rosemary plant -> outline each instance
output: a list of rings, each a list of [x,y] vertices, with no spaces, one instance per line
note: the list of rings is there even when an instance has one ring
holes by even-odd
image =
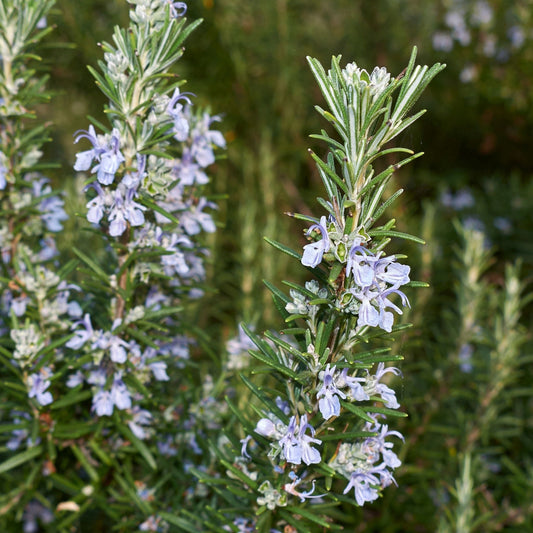
[[[57,260],[58,252],[54,235],[63,229],[62,223],[67,219],[60,194],[53,191],[49,179],[42,173],[51,166],[42,162],[42,145],[48,141],[49,127],[36,118],[36,108],[48,101],[50,96],[46,89],[47,76],[37,52],[42,40],[52,29],[46,21],[54,2],[48,0],[36,1],[8,0],[0,4],[0,242],[1,253],[0,270],[0,373],[2,380],[0,419],[2,423],[7,455],[0,465],[2,492],[0,499],[1,515],[8,515],[8,523],[23,517],[27,523],[49,523],[53,518],[49,503],[39,490],[52,470],[58,454],[50,430],[54,421],[48,413],[49,406],[58,398],[55,385],[60,378],[62,348],[69,337],[69,327],[81,314],[81,307],[72,298],[79,288],[68,283],[66,277],[74,266],[72,262],[59,267]],[[13,475],[13,468],[18,468],[18,475]]]
[[[1,186],[5,225],[2,232],[4,300],[3,327],[2,360],[18,379],[3,383],[22,407],[17,408],[11,399],[5,403],[12,433],[7,448],[21,452],[0,464],[2,473],[23,465],[30,468],[27,477],[4,496],[4,511],[12,510],[30,528],[39,509],[41,522],[53,521],[57,531],[66,531],[82,519],[97,526],[104,516],[122,530],[163,528],[162,518],[154,515],[152,503],[156,489],[169,482],[175,495],[186,490],[183,456],[196,451],[187,405],[194,396],[188,365],[189,347],[194,341],[195,325],[187,321],[187,311],[202,296],[207,252],[198,236],[216,229],[210,212],[217,206],[202,193],[208,179],[205,169],[215,162],[214,148],[226,146],[224,136],[212,126],[219,119],[193,107],[193,95],[179,90],[184,82],[171,69],[183,53],[183,42],[201,21],[188,24],[184,16],[187,8],[184,2],[132,0],[129,27],[115,29],[112,43],[103,43],[104,60],[91,72],[109,101],[106,110],[108,126],[93,119],[87,130],[77,131],[74,141],[82,146],[74,165],[75,171],[86,173],[87,219],[106,245],[105,265],[81,241],[73,250],[77,258],[51,272],[42,261],[54,262],[53,241],[43,240],[42,249],[35,248],[42,233],[60,230],[64,214],[61,200],[53,196],[46,179],[36,173],[45,129],[28,127],[29,107],[42,99],[42,80],[26,67],[30,49],[47,31],[44,17],[52,1],[2,3],[2,107],[6,114],[2,119]],[[182,446],[180,470],[174,480],[156,475],[161,460],[173,472],[178,447]],[[64,280],[78,263],[79,288]],[[32,249],[20,238],[27,235],[35,241]],[[71,292],[78,294],[77,302],[70,302]]]
[[[327,73],[316,59],[307,59],[327,104],[327,110],[317,107],[318,112],[329,122],[338,136],[332,137],[324,130],[314,137],[324,141],[330,149],[325,161],[311,151],[328,197],[317,199],[325,212],[319,219],[297,214],[293,217],[311,222],[302,255],[280,243],[268,240],[274,247],[300,261],[315,277],[303,286],[288,282],[290,296],[267,282],[286,327],[278,333],[266,332],[263,338],[242,326],[256,347],[250,353],[260,365],[255,372],[268,375],[260,385],[242,374],[241,378],[257,400],[252,405],[254,415],[246,414],[228,399],[229,404],[247,434],[240,444],[237,435],[228,431],[228,445],[217,451],[230,479],[227,490],[218,492],[226,499],[234,517],[232,531],[265,531],[296,528],[300,532],[315,525],[337,530],[334,508],[347,501],[359,506],[377,499],[385,487],[394,483],[393,470],[401,464],[392,446],[404,437],[397,431],[389,429],[388,417],[403,416],[394,391],[387,384],[387,378],[401,372],[385,363],[402,360],[401,356],[389,353],[385,340],[404,326],[395,326],[393,311],[400,314],[409,301],[400,287],[412,284],[409,266],[400,262],[402,255],[386,255],[385,249],[393,237],[421,242],[419,238],[395,231],[395,220],[377,225],[388,206],[403,192],[399,190],[384,200],[382,195],[395,170],[421,156],[406,148],[392,147],[389,143],[424,113],[409,114],[421,93],[443,66],[415,66],[415,49],[406,70],[394,79],[385,68],[375,68],[370,74],[353,63],[341,68],[340,57],[334,57]],[[377,172],[380,157],[407,153],[405,158]],[[197,471],[200,480],[217,485],[215,480]],[[219,521],[228,516],[220,509],[217,514]]]

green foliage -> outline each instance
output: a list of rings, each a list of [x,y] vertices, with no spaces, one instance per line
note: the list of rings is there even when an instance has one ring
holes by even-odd
[[[256,527],[268,531],[278,519],[297,531],[343,530],[387,533],[409,531],[530,531],[532,525],[531,323],[530,272],[533,261],[530,132],[533,127],[530,100],[532,20],[529,1],[439,0],[429,7],[418,2],[339,0],[335,2],[222,0],[190,2],[188,19],[203,18],[202,28],[189,36],[179,71],[164,77],[160,68],[183,53],[181,37],[156,31],[148,38],[168,43],[154,55],[150,46],[138,55],[139,36],[118,28],[128,23],[126,2],[58,0],[54,2],[0,1],[0,25],[17,24],[20,43],[1,33],[0,145],[9,162],[8,188],[1,193],[1,213],[18,239],[21,262],[1,263],[1,290],[29,296],[28,320],[10,316],[1,343],[0,524],[5,531],[19,531],[25,505],[31,501],[61,503],[54,525],[39,524],[44,531],[79,531],[136,530],[143,519],[155,512],[176,531],[216,530],[239,510],[251,517],[260,484],[235,459],[241,448],[240,438],[252,433],[266,408],[288,424],[289,418],[272,399],[294,378],[294,394],[303,396],[299,412],[310,411],[300,371],[310,359],[308,341],[313,340],[322,365],[334,354],[332,321],[319,319],[311,339],[306,337],[305,315],[287,313],[293,291],[325,312],[345,264],[330,256],[325,267],[302,269],[299,264],[303,227],[319,221],[308,206],[317,195],[336,197],[337,206],[319,199],[325,214],[361,212],[348,220],[379,250],[392,249],[407,255],[422,289],[408,292],[412,305],[395,324],[391,346],[363,331],[343,364],[360,375],[381,361],[400,366],[404,377],[397,394],[408,416],[389,420],[406,437],[395,476],[399,488],[389,487],[378,501],[354,508],[352,495],[341,495],[345,482],[324,464],[317,489],[338,491],[321,503],[288,505],[272,512],[263,506]],[[36,218],[38,201],[14,193],[26,174],[56,167],[48,162],[59,161],[64,167],[49,173],[53,184],[66,190],[66,209],[71,216],[58,240],[63,265],[58,277],[81,286],[84,310],[103,309],[117,293],[131,304],[143,294],[133,282],[117,291],[109,282],[109,272],[122,274],[135,264],[160,256],[131,254],[122,264],[100,236],[74,215],[85,212],[84,184],[72,180],[73,134],[90,115],[109,132],[109,121],[128,120],[131,137],[146,154],[163,157],[157,146],[167,131],[137,130],[136,117],[149,103],[139,95],[149,87],[162,82],[169,92],[186,78],[190,90],[222,112],[229,145],[228,159],[218,163],[211,191],[224,200],[217,218],[224,231],[209,237],[212,285],[202,303],[188,309],[184,326],[199,338],[193,362],[180,372],[182,387],[147,389],[140,381],[129,384],[144,395],[169,395],[160,432],[170,434],[187,420],[185,405],[197,406],[202,456],[193,454],[185,436],[176,456],[161,458],[152,440],[145,446],[119,419],[97,424],[89,412],[91,391],[79,387],[66,391],[60,383],[72,369],[60,369],[50,388],[55,398],[48,411],[29,398],[23,369],[12,364],[14,345],[8,331],[35,328],[40,368],[53,361],[53,352],[73,338],[68,325],[42,322],[39,310],[58,296],[58,282],[40,293],[28,286],[29,252],[47,231]],[[386,111],[370,122],[330,111],[312,112],[321,97],[305,62],[306,55],[324,61],[334,51],[365,65],[388,64],[398,83],[381,99]],[[408,80],[429,81],[430,70],[400,72],[413,44],[419,48],[423,63],[447,62],[448,66],[418,103],[431,111],[420,121],[416,112],[397,126],[395,139],[385,117],[409,110]],[[150,346],[152,332],[161,340],[170,334],[162,322],[185,309],[179,302],[145,314],[134,326],[121,325],[119,331]],[[321,431],[322,448],[331,451],[342,438],[357,440],[366,436],[360,426],[383,407],[372,401],[362,406],[342,401],[343,410],[354,422],[348,430]],[[249,368],[229,367],[223,344],[241,320],[256,324],[252,359],[241,354]],[[121,49],[137,79],[122,89],[95,68],[93,78],[85,68],[113,49]],[[371,136],[366,148],[382,150],[349,168],[344,157]],[[334,104],[343,79],[330,80],[312,59],[323,90]],[[15,429],[24,432],[31,445],[13,452],[5,447]],[[446,16],[458,12],[470,37],[462,42]],[[314,295],[304,284],[311,274],[330,291]],[[164,215],[148,193],[138,202]],[[28,415],[14,423],[9,413],[22,407]],[[443,33],[451,37],[452,47],[434,46]],[[257,447],[267,452],[271,442],[257,434]],[[278,325],[283,321],[281,338],[264,329]],[[46,12],[49,25],[42,30],[34,27]],[[480,20],[480,9],[489,5],[493,15]],[[21,80],[16,100],[12,97],[14,80]],[[112,432],[117,449],[109,449],[108,432]],[[100,313],[97,326],[110,321],[106,313]],[[86,364],[91,358],[86,353],[73,366]],[[258,470],[272,469],[269,460],[261,461]],[[322,158],[324,143],[332,153]],[[152,193],[162,193],[154,179]],[[126,101],[136,93],[136,105]],[[295,367],[283,366],[292,357]]]

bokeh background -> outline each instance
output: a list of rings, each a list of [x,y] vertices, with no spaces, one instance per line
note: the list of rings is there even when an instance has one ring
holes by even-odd
[[[482,279],[489,294],[485,310],[497,309],[504,281],[505,265],[519,262],[521,278],[530,282],[533,260],[533,145],[533,2],[529,0],[331,0],[190,0],[187,17],[205,19],[186,44],[186,53],[175,70],[196,96],[195,101],[219,114],[229,148],[212,173],[211,193],[220,206],[216,216],[220,230],[207,241],[212,250],[210,274],[214,289],[207,293],[199,321],[221,347],[241,320],[279,329],[280,323],[262,280],[307,280],[307,271],[263,242],[263,235],[298,249],[304,242],[304,225],[284,213],[323,214],[315,198],[325,194],[306,148],[323,155],[325,149],[308,136],[326,127],[313,107],[323,103],[304,57],[311,55],[327,66],[333,53],[370,70],[376,65],[385,66],[396,76],[405,67],[414,44],[419,48],[419,63],[445,62],[448,68],[432,82],[418,106],[429,110],[397,143],[426,155],[395,174],[394,185],[406,191],[391,211],[400,229],[426,238],[426,248],[392,242],[390,251],[408,253],[414,279],[426,281],[432,286],[410,296],[413,312],[404,318],[415,326],[394,345],[405,357],[400,398],[410,416],[402,430],[410,443],[403,454],[406,466],[398,478],[400,490],[389,489],[381,505],[360,511],[358,531],[437,531],[437,509],[453,509],[455,483],[464,473],[464,431],[490,383],[486,373],[477,375],[459,366],[461,350],[467,344],[453,318],[459,319],[466,281],[460,279],[469,242],[458,226],[480,230],[492,258]],[[127,22],[127,4],[122,0],[58,0],[53,19],[62,47],[50,46],[51,86],[58,94],[42,114],[55,123],[47,155],[63,164],[54,175],[56,184],[66,188],[70,214],[84,211],[84,199],[72,168],[76,148],[72,143],[74,131],[87,127],[87,114],[105,121],[102,110],[105,103],[86,68],[103,56],[96,43],[111,39],[113,25]],[[515,329],[525,336],[506,387],[516,392],[495,410],[502,423],[492,417],[479,444],[478,457],[490,458],[474,468],[476,509],[480,516],[497,504],[498,513],[469,531],[531,531],[533,460],[531,382],[531,303],[525,300]],[[65,251],[78,233],[83,219],[74,217],[62,238]],[[479,327],[489,335],[496,327],[493,317],[479,314]],[[490,341],[474,343],[480,359],[490,358]]]

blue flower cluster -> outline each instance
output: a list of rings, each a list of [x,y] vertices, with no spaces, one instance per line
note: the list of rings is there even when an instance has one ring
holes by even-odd
[[[409,282],[410,267],[397,262],[395,256],[381,257],[381,253],[376,254],[361,244],[364,242],[360,236],[353,237],[347,242],[346,236],[340,232],[338,224],[333,218],[329,225],[324,215],[319,223],[312,225],[307,232],[309,236],[315,231],[319,231],[320,239],[305,245],[301,261],[304,266],[315,268],[323,261],[324,255],[332,250],[333,254],[330,259],[340,261],[345,264],[345,271],[348,282],[343,292],[342,305],[349,311],[358,315],[358,327],[366,326],[379,327],[389,333],[392,329],[394,318],[390,309],[402,315],[402,309],[392,302],[389,297],[394,294],[399,295],[403,306],[409,305],[408,299],[399,288]]]
[[[361,506],[378,498],[380,489],[384,488],[395,482],[391,471],[401,465],[401,461],[392,450],[393,444],[385,440],[388,436],[394,436],[403,440],[403,436],[398,431],[389,431],[388,425],[378,423],[376,415],[374,423],[367,422],[363,430],[377,433],[377,437],[369,437],[357,444],[341,443],[336,455],[329,463],[334,470],[347,478],[349,482],[344,491],[344,495],[353,489],[357,504]]]
[[[93,317],[88,313],[72,327],[74,336],[67,344],[68,348],[91,356],[91,362],[84,364],[68,381],[69,387],[81,387],[84,382],[91,387],[93,395],[93,412],[98,416],[110,416],[116,408],[130,415],[130,429],[141,439],[149,433],[143,427],[150,425],[151,415],[140,407],[145,396],[131,385],[136,382],[146,385],[152,380],[168,381],[166,360],[179,366],[188,356],[189,339],[179,334],[163,340],[157,338],[146,344],[130,334],[146,315],[179,305],[183,296],[194,299],[202,294],[198,286],[205,276],[204,261],[207,252],[195,239],[201,232],[214,233],[216,226],[209,211],[217,206],[201,195],[202,186],[209,182],[205,169],[215,162],[215,148],[225,148],[225,139],[221,133],[210,128],[218,118],[202,112],[193,113],[192,95],[176,88],[171,96],[154,93],[145,114],[145,125],[137,117],[137,126],[141,133],[157,131],[163,132],[156,149],[143,153],[141,146],[147,140],[133,138],[129,127],[118,120],[110,134],[97,134],[93,126],[76,134],[75,142],[89,140],[91,148],[78,153],[74,169],[79,172],[88,172],[94,177],[85,190],[96,193],[87,203],[87,220],[103,228],[111,238],[122,245],[120,263],[134,257],[129,270],[146,293],[144,300],[137,298],[135,307],[115,312],[109,327],[92,328]],[[115,73],[118,83],[126,83],[127,74],[121,66],[120,52],[106,52],[107,68]],[[171,15],[181,16],[186,8],[183,2],[171,2]],[[167,317],[163,319],[164,326],[175,331],[179,317]],[[170,157],[161,157],[164,151]]]
[[[379,422],[378,416],[373,416],[373,423],[367,422],[362,431],[377,433],[377,437],[370,437],[356,443],[344,443],[340,445],[339,452],[329,459],[329,466],[350,480],[344,492],[345,494],[354,488],[357,504],[361,505],[378,497],[378,487],[383,488],[393,482],[392,470],[400,466],[401,462],[392,450],[393,444],[384,440],[387,436],[395,436],[403,440],[403,436],[398,431],[389,431],[387,425]],[[370,374],[366,369],[366,375],[358,377],[349,376],[347,367],[340,371],[328,364],[318,375],[322,384],[317,392],[318,408],[325,421],[341,415],[340,399],[355,402],[367,401],[379,397],[387,408],[396,409],[400,407],[394,391],[381,381],[388,372],[400,376],[400,371],[394,367],[385,367],[384,363],[379,363],[375,374]],[[283,423],[278,416],[267,412],[265,417],[260,419],[255,428],[255,433],[271,440],[271,459],[276,461],[281,473],[286,462],[295,465],[305,465],[320,464],[325,460],[316,446],[323,442],[315,436],[316,431],[310,423],[308,415],[291,416],[288,424]],[[283,486],[287,492],[302,499],[319,497],[313,494],[315,488],[307,492],[296,492],[295,486],[304,480],[295,477],[294,482]],[[253,437],[249,436],[243,441],[241,455],[244,460],[252,459],[246,448]],[[276,402],[278,408],[286,415],[290,414],[289,404],[278,398]]]

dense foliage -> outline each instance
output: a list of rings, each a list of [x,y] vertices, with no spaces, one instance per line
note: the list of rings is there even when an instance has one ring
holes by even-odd
[[[532,167],[530,157],[533,6],[530,0],[439,0],[423,7],[419,2],[359,1],[134,0],[76,2],[72,0],[0,0],[0,380],[0,525],[4,531],[309,531],[532,531],[533,468],[531,363]]]

